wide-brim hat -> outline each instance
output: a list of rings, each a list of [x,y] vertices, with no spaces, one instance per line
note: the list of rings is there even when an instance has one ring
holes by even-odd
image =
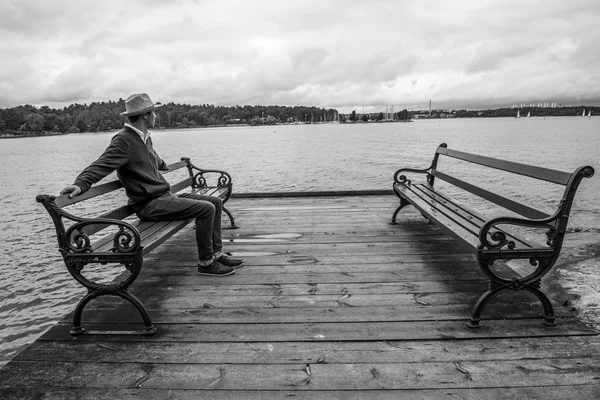
[[[126,116],[130,116],[142,114],[153,110],[162,106],[162,104],[158,103],[154,103],[146,93],[140,93],[129,96],[125,101],[126,111],[119,115]]]

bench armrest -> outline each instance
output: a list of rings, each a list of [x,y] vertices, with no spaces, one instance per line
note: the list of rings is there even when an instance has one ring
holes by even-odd
[[[92,252],[91,242],[85,228],[94,225],[114,226],[118,227],[118,231],[112,235],[113,247],[111,251],[117,253],[134,253],[141,245],[141,238],[139,232],[133,225],[121,220],[108,218],[82,218],[69,213],[60,207],[55,202],[55,196],[47,195],[40,195],[35,199],[44,205],[53,220],[55,227],[60,251],[64,257],[70,253],[74,253],[79,254]],[[66,230],[63,219],[71,220],[75,223]]]
[[[182,157],[181,160],[186,162],[190,175],[193,179],[192,186],[196,188],[209,187],[206,174],[214,174],[218,175],[216,178],[216,187],[232,187],[232,179],[230,174],[225,171],[216,169],[206,169],[200,168],[196,166],[191,162],[189,158]]]
[[[428,174],[427,181],[430,182],[430,171],[433,167],[431,166],[425,169],[406,168],[402,168],[398,170],[394,173],[394,182],[397,183],[406,183],[410,184],[410,182],[404,174],[406,172],[425,174]]]
[[[546,228],[546,244],[551,248],[560,247],[565,233],[565,229],[560,230],[557,237],[557,225],[558,213],[547,218],[541,219],[532,219],[513,217],[500,217],[494,218],[486,222],[479,231],[480,250],[487,249],[500,249],[506,246],[510,249],[514,249],[516,245],[513,241],[509,240],[504,232],[498,230],[490,234],[491,229],[498,225],[512,225],[535,228]]]

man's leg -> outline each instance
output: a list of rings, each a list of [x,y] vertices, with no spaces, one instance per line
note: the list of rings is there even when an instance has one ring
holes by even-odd
[[[193,199],[211,203],[215,209],[212,231],[212,242],[215,259],[221,263],[229,267],[238,268],[243,266],[243,260],[235,259],[229,257],[222,252],[222,238],[221,223],[223,207],[223,203],[221,199],[217,197],[185,193],[178,195],[181,198]],[[198,224],[195,230],[197,230],[196,234],[198,235]]]
[[[151,201],[144,209],[137,214],[140,219],[148,221],[165,221],[195,218],[196,226],[196,240],[198,251],[199,263],[198,273],[202,273],[200,268],[203,267],[207,275],[226,275],[234,272],[232,269],[217,265],[212,265],[215,252],[213,238],[214,226],[217,211],[215,205],[211,202],[185,196],[175,196],[168,194]],[[216,238],[219,251],[222,247],[220,235]],[[219,217],[219,227],[220,225],[220,215]]]
[[[212,249],[215,256],[217,259],[222,253],[221,219],[222,217],[222,201],[220,198],[212,196],[205,196],[194,194],[184,193],[177,196],[180,198],[211,203],[214,208],[214,213],[212,217],[211,226],[207,227],[207,234],[210,234],[210,240],[212,244]],[[198,236],[198,224],[196,224],[196,231]]]

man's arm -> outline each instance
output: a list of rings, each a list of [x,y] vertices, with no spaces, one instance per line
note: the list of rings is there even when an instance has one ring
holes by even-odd
[[[73,184],[66,187],[59,194],[69,194],[70,198],[86,192],[94,184],[98,182],[120,167],[126,164],[128,160],[128,146],[125,141],[114,138],[112,142],[100,157],[80,173]]]

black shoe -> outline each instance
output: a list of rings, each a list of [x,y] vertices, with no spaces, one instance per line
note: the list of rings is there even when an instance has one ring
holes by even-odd
[[[216,276],[224,276],[231,275],[235,273],[235,269],[231,268],[220,263],[214,260],[210,265],[204,266],[198,265],[197,270],[199,275]]]
[[[227,255],[223,254],[218,258],[215,260],[225,266],[233,268],[239,268],[243,266],[244,265],[244,261],[240,259],[229,258]]]

